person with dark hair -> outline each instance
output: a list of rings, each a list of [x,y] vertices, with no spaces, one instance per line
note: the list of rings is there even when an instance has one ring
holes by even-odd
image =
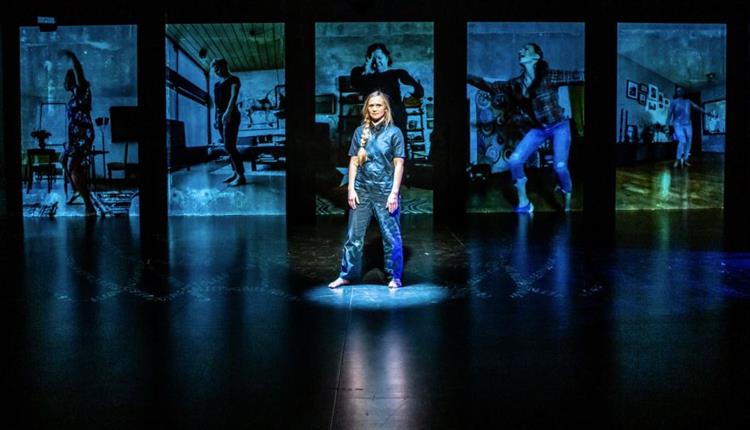
[[[246,184],[245,172],[242,159],[237,147],[237,142],[241,116],[237,106],[237,101],[241,84],[240,79],[230,73],[226,59],[220,58],[212,61],[211,66],[213,73],[220,79],[214,86],[215,121],[213,126],[218,129],[230,158],[233,174],[222,181],[234,187]]]
[[[691,110],[694,109],[705,114],[708,113],[692,101],[685,98],[685,91],[684,87],[678,85],[675,89],[675,94],[668,110],[667,121],[674,129],[674,136],[678,142],[675,160],[673,167],[681,167],[690,166],[688,160],[690,153],[693,133],[691,117]]]
[[[566,71],[550,69],[548,64],[544,59],[543,52],[540,46],[534,43],[528,43],[517,52],[522,71],[521,75],[509,80],[490,83],[478,76],[468,75],[468,83],[493,95],[503,94],[526,114],[533,125],[525,134],[514,150],[509,159],[510,170],[518,196],[518,205],[515,210],[520,213],[532,213],[534,207],[527,197],[526,188],[527,179],[524,170],[524,165],[528,158],[548,139],[552,139],[554,167],[558,180],[556,191],[563,196],[565,212],[571,208],[572,181],[568,167],[568,159],[571,140],[570,122],[558,100],[558,88],[564,85],[583,84],[585,74],[581,71]]]
[[[404,169],[405,148],[403,135],[400,129],[393,124],[392,112],[388,97],[385,93],[376,91],[366,97],[362,111],[363,121],[361,126],[356,129],[352,137],[349,153],[350,158],[349,169],[348,202],[350,207],[346,241],[343,248],[340,276],[327,286],[333,289],[350,283],[352,279],[361,275],[361,263],[365,234],[371,218],[374,214],[380,226],[383,243],[385,259],[385,271],[390,279],[388,288],[398,288],[402,286],[403,256],[399,217],[399,192]]]
[[[65,76],[64,85],[65,90],[70,92],[71,96],[66,105],[67,127],[67,134],[68,140],[65,155],[65,160],[69,177],[75,189],[84,201],[86,216],[96,216],[97,214],[88,185],[87,173],[88,163],[88,158],[93,148],[94,138],[94,126],[91,116],[92,104],[91,83],[86,80],[82,66],[75,54],[69,50],[64,50],[63,54],[73,62],[73,69],[68,69]]]
[[[402,99],[400,84],[413,87],[412,97],[419,98],[424,97],[424,87],[405,70],[391,68],[393,62],[391,53],[383,43],[374,43],[367,48],[365,61],[363,65],[354,67],[351,71],[350,77],[352,86],[365,96],[375,91],[381,91],[389,97],[392,115],[394,124],[401,130],[405,137],[408,129],[406,127],[407,121],[406,109]]]

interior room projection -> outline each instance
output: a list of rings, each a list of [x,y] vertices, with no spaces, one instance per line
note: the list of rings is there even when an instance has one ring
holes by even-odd
[[[618,24],[617,126],[616,130],[617,182],[616,208],[626,210],[723,208],[726,100],[726,28],[724,24]]]
[[[21,147],[24,216],[138,215],[138,193],[137,88],[136,26],[109,26],[60,26],[52,31],[41,31],[39,27],[20,27]]]
[[[285,113],[284,26],[278,23],[248,24],[168,24],[166,30],[166,47],[167,145],[169,172],[169,215],[277,215],[285,213],[285,176],[286,160]]]
[[[352,134],[362,122],[363,101],[369,92],[380,89],[389,97],[395,123],[403,133],[405,144],[405,165],[401,193],[401,213],[432,213],[433,167],[431,155],[431,143],[434,128],[433,23],[397,22],[363,22],[359,23],[316,23],[316,102],[315,150],[311,155],[316,177],[318,214],[343,214],[346,207],[349,156]]]
[[[579,174],[584,142],[584,23],[527,23],[469,22],[468,26],[467,73],[467,92],[470,124],[467,205],[468,212],[520,212],[581,210],[583,198],[582,181]]]

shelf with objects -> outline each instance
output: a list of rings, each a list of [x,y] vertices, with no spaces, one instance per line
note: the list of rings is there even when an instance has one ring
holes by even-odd
[[[268,165],[284,170],[286,163],[286,140],[284,132],[272,132],[256,130],[252,130],[245,133],[241,132],[242,135],[238,137],[238,148],[244,161],[250,161],[252,171],[258,171],[258,164]]]
[[[404,101],[407,119],[406,135],[405,138],[407,159],[415,162],[428,161],[428,146],[426,142],[426,124],[425,109],[423,109],[423,102],[421,98],[407,97]]]

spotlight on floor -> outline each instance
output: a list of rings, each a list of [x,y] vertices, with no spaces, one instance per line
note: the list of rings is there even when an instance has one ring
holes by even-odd
[[[446,287],[428,283],[408,284],[398,289],[389,289],[386,285],[374,284],[354,284],[332,290],[325,286],[315,287],[303,294],[303,298],[307,301],[318,305],[344,309],[349,308],[363,310],[387,310],[420,307],[438,304],[448,299],[451,291]]]

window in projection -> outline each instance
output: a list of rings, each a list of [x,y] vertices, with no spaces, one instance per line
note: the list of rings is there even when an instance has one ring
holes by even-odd
[[[470,118],[468,184],[468,212],[501,212],[564,211],[581,209],[583,191],[581,179],[584,125],[584,23],[506,23],[477,22],[468,24],[468,39],[467,92]]]
[[[23,205],[24,216],[77,216],[90,215],[109,216],[138,214],[138,140],[134,133],[137,129],[137,43],[135,26],[61,26],[53,31],[40,31],[39,27],[20,27],[21,137]]]
[[[617,126],[615,139],[617,143],[616,208],[624,210],[723,208],[725,134],[726,64],[726,26],[722,24],[642,24],[618,24]]]
[[[167,142],[169,170],[169,215],[280,215],[285,213],[285,169],[286,165],[284,31],[283,24],[168,24],[166,28]]]
[[[317,214],[343,214],[347,207],[348,168],[352,153],[358,149],[358,144],[352,145],[352,136],[363,121],[363,103],[368,94],[379,88],[387,96],[393,123],[403,137],[398,152],[403,157],[405,166],[401,189],[401,213],[431,213],[433,188],[431,147],[434,127],[433,23],[380,22],[376,23],[316,23],[316,118],[315,149],[309,158],[316,175]],[[372,168],[372,164],[360,168]]]

